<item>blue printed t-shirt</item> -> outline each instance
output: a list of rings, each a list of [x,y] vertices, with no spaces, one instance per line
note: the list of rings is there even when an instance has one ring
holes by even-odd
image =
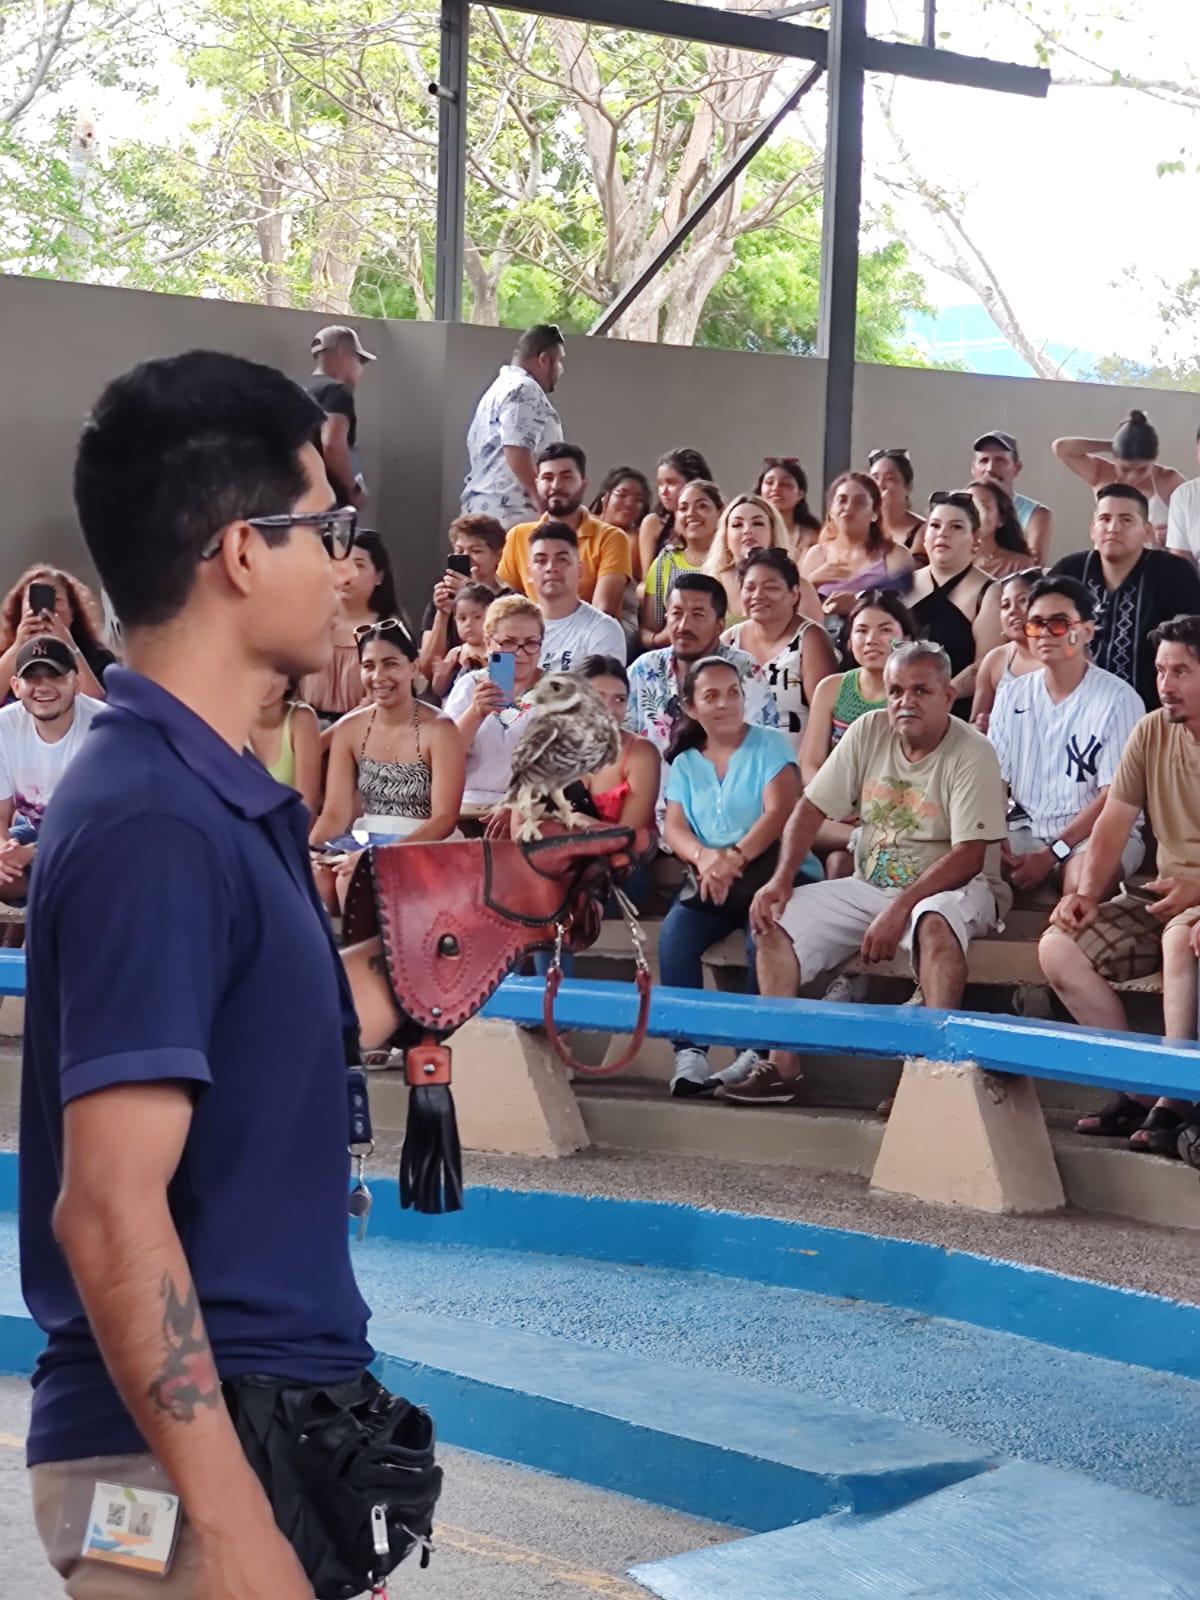
[[[681,804],[689,827],[702,844],[710,848],[724,848],[739,842],[762,816],[764,789],[783,768],[797,765],[796,756],[784,735],[775,729],[749,725],[742,743],[731,757],[724,780],[719,779],[714,764],[701,750],[689,749],[680,754],[669,767],[665,793],[666,801]]]
[[[348,987],[312,882],[306,851],[307,813],[301,801],[158,685],[116,667],[105,677],[109,701],[52,798],[42,829],[28,920],[28,981],[20,1130],[20,1231],[23,1295],[49,1341],[35,1372],[29,1464],[146,1450],[109,1377],[50,1224],[63,1165],[63,1109],[71,1100],[119,1085],[173,1080],[192,1089],[195,1112],[169,1198],[222,1380],[259,1372],[311,1384],[349,1380],[371,1361],[367,1316],[350,1264],[346,1208],[348,1113],[342,1028],[354,1018]]]

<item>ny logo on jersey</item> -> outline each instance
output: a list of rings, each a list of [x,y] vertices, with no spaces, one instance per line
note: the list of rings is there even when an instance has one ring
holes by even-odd
[[[1080,783],[1095,779],[1097,775],[1098,759],[1102,749],[1102,741],[1092,735],[1084,749],[1080,749],[1077,735],[1072,735],[1067,744],[1066,750],[1067,764],[1067,776]]]

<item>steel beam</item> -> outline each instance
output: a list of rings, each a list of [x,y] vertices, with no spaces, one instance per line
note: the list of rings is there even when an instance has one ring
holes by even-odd
[[[705,195],[689,213],[684,216],[652,259],[608,306],[588,331],[589,336],[605,335],[634,303],[710,212],[769,140],[775,131],[822,75],[823,68],[815,66],[762,125],[739,154],[719,176]]]
[[[825,63],[828,44],[827,31],[744,12],[686,3],[681,0],[505,0],[504,9],[727,47]]]
[[[868,37],[865,42],[865,66],[868,71],[908,78],[1042,98],[1048,94],[1051,78],[1047,69],[963,55],[951,51]]]
[[[465,214],[467,92],[470,14],[470,0],[441,0],[440,76],[438,83],[430,85],[430,92],[437,95],[439,107],[435,268],[435,317],[442,321],[461,321],[463,306],[463,269]]]
[[[828,125],[825,162],[826,182],[823,212],[818,352],[826,361],[823,494],[851,461],[862,175],[863,102],[866,31],[866,0],[833,0],[830,35]]]
[[[923,42],[925,47],[929,49],[936,49],[937,0],[924,0],[924,27]]]

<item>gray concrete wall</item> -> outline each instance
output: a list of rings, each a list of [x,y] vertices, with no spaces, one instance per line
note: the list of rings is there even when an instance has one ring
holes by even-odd
[[[0,552],[0,591],[33,559],[51,559],[89,575],[70,497],[70,461],[81,420],[106,380],[137,360],[206,345],[274,363],[302,379],[310,369],[308,343],[323,319],[307,313],[0,276],[0,320],[9,381],[0,408],[0,480],[5,484],[6,508]],[[586,447],[595,479],[618,460],[650,471],[662,450],[687,443],[706,451],[722,486],[732,492],[751,484],[764,453],[796,453],[819,474],[823,367],[819,361],[576,338],[569,343],[567,373],[556,397],[568,437]],[[1163,459],[1191,472],[1200,397],[882,367],[862,367],[854,437],[859,461],[872,445],[907,445],[918,468],[917,496],[964,481],[971,438],[988,427],[1003,427],[1017,434],[1027,463],[1021,486],[1056,509],[1058,554],[1083,543],[1088,515],[1089,491],[1054,462],[1048,444],[1060,432],[1110,434],[1132,404],[1148,409],[1163,438]],[[465,464],[465,433],[475,401],[512,348],[511,331],[431,324],[359,321],[360,336],[381,356],[359,389],[364,466],[374,491],[371,514],[398,562],[400,590],[410,611],[419,612],[442,558],[445,525],[456,512]]]

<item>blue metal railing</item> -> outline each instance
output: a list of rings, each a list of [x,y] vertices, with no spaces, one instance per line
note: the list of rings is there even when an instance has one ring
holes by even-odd
[[[656,987],[653,993],[648,1032],[655,1037],[701,1038],[712,1045],[779,1047],[795,1051],[974,1062],[993,1071],[1200,1101],[1200,1044],[1137,1034],[1117,1035],[1067,1024],[918,1008],[762,998],[717,992]],[[556,1020],[563,1029],[632,1033],[637,1013],[637,995],[630,984],[565,979],[556,1003]],[[529,1024],[541,1023],[543,987],[541,979],[509,978],[483,1008],[483,1017]],[[0,949],[0,996],[22,996],[25,991],[25,952]]]

